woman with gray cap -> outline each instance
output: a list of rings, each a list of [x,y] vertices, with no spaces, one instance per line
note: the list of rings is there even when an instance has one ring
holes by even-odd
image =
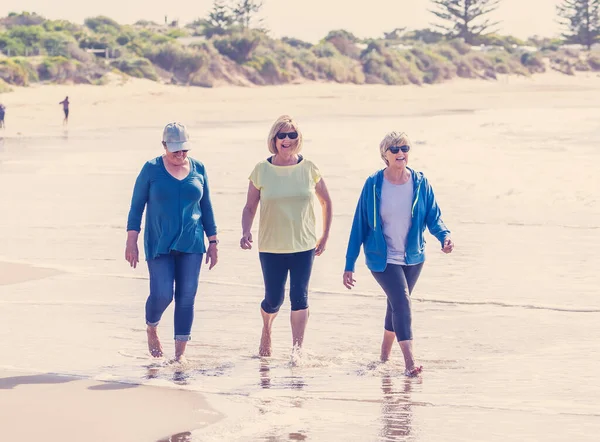
[[[190,146],[187,128],[181,123],[168,123],[163,132],[163,142],[164,154],[145,163],[135,182],[127,224],[126,259],[134,269],[139,261],[137,240],[141,227],[142,214],[146,208],[144,243],[144,249],[150,277],[150,293],[146,303],[146,318],[149,353],[156,358],[163,357],[163,351],[157,332],[157,328],[162,315],[171,302],[175,299],[174,325],[175,361],[185,362],[184,354],[187,342],[191,337],[191,330],[194,314],[194,304],[203,254],[210,270],[218,263],[217,232],[205,166],[187,155]],[[204,235],[208,236],[209,246],[205,247]]]

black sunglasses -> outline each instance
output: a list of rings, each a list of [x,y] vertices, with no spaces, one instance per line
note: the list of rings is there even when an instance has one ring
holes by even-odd
[[[290,138],[292,140],[294,140],[298,138],[298,133],[296,132],[281,132],[276,135],[276,137],[280,140],[282,140],[286,138],[286,136]]]
[[[402,145],[404,146],[392,146],[387,149],[388,150],[393,154],[396,154],[400,152],[401,151],[405,153],[410,151],[410,146],[406,145]]]

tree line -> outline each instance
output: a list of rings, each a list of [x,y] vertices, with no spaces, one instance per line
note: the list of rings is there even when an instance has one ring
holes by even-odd
[[[430,0],[432,7],[429,11],[438,18],[438,23],[432,24],[448,38],[462,38],[467,44],[477,44],[479,37],[496,31],[499,23],[489,18],[491,13],[497,10],[503,0]],[[600,41],[600,0],[563,0],[557,7],[558,20],[564,29],[562,36],[567,43],[581,44],[589,50],[593,44]],[[216,34],[224,34],[233,27],[239,27],[246,29],[253,25],[262,25],[262,21],[256,20],[263,6],[262,1],[254,0],[214,0],[213,6],[207,18],[203,22],[207,26],[208,36]],[[397,28],[394,33],[402,28]]]
[[[489,19],[489,15],[500,6],[502,0],[431,0],[434,8],[430,11],[444,23],[437,26],[450,36],[463,38],[469,44],[474,44],[479,36],[495,29],[500,24]],[[581,44],[589,50],[593,44],[600,41],[600,0],[563,0],[557,7],[557,13],[559,20],[565,31],[562,35],[567,43]]]

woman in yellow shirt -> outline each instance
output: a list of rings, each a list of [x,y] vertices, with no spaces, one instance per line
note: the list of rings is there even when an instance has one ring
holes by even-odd
[[[271,356],[271,326],[284,300],[285,286],[289,272],[290,278],[291,323],[294,348],[301,348],[309,315],[308,302],[308,287],[314,256],[319,256],[325,251],[332,219],[332,205],[326,185],[317,167],[300,154],[303,138],[296,122],[290,116],[284,115],[276,120],[269,133],[267,144],[272,156],[256,165],[249,178],[247,201],[242,213],[242,236],[240,243],[241,249],[252,249],[251,227],[260,201],[260,214],[258,246],[265,287],[265,297],[261,304],[263,327],[259,351],[260,356]],[[317,241],[314,205],[315,193],[322,207],[323,219],[323,234]]]

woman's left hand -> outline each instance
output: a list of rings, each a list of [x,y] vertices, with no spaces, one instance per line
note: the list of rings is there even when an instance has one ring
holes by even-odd
[[[318,241],[315,250],[315,256],[319,256],[325,251],[328,238],[326,237],[321,237]]]
[[[451,253],[453,251],[454,245],[451,238],[449,237],[444,240],[442,251],[447,254]]]
[[[207,265],[210,261],[209,270],[210,270],[217,264],[218,260],[218,251],[217,244],[211,243],[208,248],[207,252],[206,253],[206,263]]]

